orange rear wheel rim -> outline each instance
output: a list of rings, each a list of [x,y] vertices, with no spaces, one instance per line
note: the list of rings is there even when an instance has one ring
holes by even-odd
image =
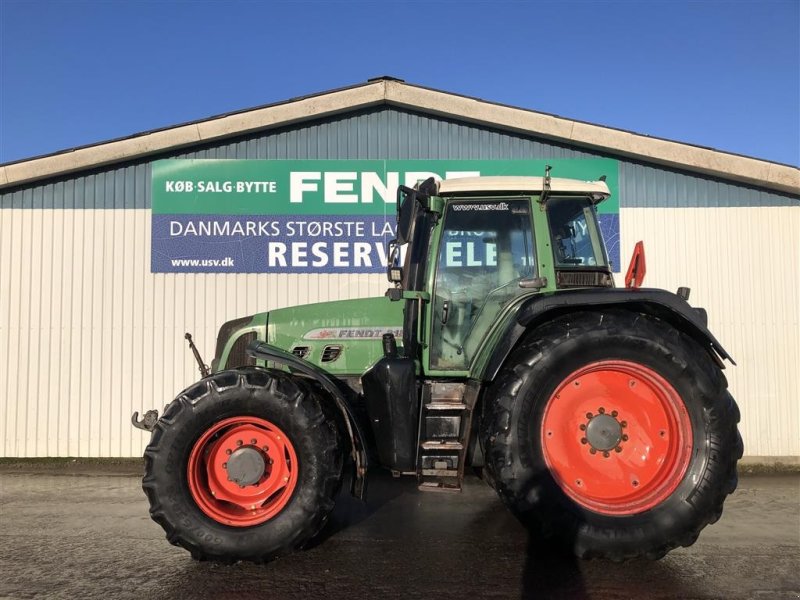
[[[549,398],[542,419],[541,436],[544,459],[552,475],[565,494],[582,507],[599,513],[615,516],[636,514],[656,507],[673,493],[685,475],[691,458],[693,439],[691,421],[682,398],[671,384],[655,371],[641,364],[622,360],[593,362],[567,376]]]

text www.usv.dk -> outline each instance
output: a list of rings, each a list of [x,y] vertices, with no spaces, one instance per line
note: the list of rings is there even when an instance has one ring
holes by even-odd
[[[174,267],[234,267],[234,259],[231,257],[227,257],[223,259],[172,259],[170,264]]]

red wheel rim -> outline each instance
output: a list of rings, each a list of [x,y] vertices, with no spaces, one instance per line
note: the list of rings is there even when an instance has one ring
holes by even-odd
[[[568,496],[582,507],[609,515],[631,515],[651,509],[670,496],[685,475],[691,456],[693,439],[690,418],[680,395],[663,377],[648,367],[628,361],[598,361],[571,373],[552,394],[545,408],[541,429],[544,459],[553,477]]]
[[[297,484],[299,465],[294,447],[283,431],[267,420],[249,416],[242,416],[225,419],[215,424],[204,433],[193,446],[189,458],[187,472],[189,489],[193,499],[204,514],[218,522],[229,526],[244,527],[260,524],[276,516],[288,503]],[[233,453],[243,448],[264,465],[263,472],[257,481],[243,486],[229,479],[227,463]]]

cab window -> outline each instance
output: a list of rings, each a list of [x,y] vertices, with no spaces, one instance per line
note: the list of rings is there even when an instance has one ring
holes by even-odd
[[[555,267],[562,268],[594,266],[607,266],[606,255],[599,229],[594,205],[588,197],[549,197],[547,204],[548,217],[555,258]]]

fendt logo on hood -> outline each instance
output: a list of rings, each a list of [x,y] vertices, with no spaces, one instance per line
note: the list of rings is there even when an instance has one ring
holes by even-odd
[[[355,328],[351,327],[329,328],[321,328],[310,330],[303,335],[303,339],[316,339],[320,340],[341,339],[369,339],[382,338],[383,334],[391,333],[397,338],[402,339],[402,328],[387,326],[377,327],[371,327]]]

